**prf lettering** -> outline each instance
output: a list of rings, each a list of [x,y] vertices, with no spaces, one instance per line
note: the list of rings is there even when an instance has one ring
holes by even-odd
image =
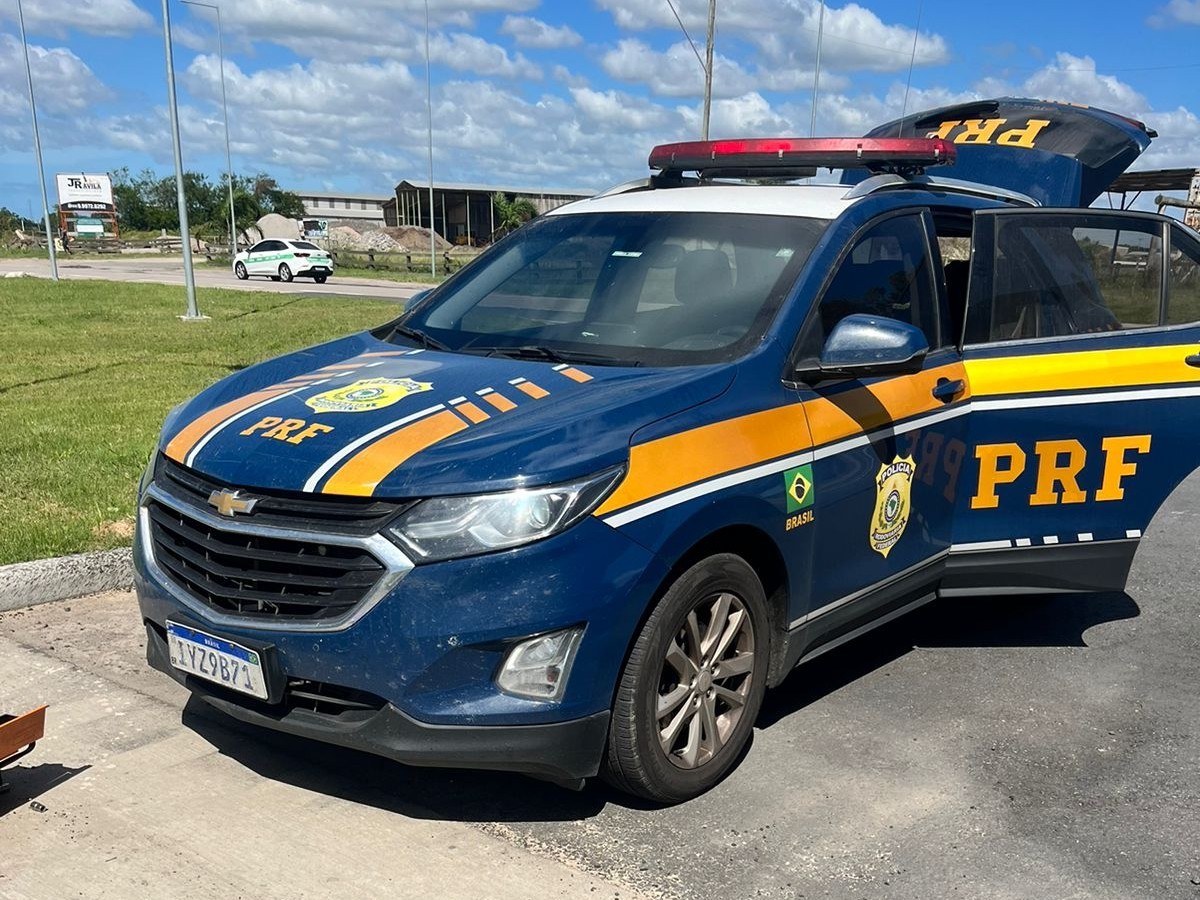
[[[1138,456],[1150,453],[1151,434],[1106,437],[1102,439],[1099,453],[1102,470],[1100,485],[1091,495],[1079,486],[1079,476],[1089,464],[1089,451],[1076,439],[1037,441],[1030,452],[1017,443],[982,444],[976,447],[975,455],[979,462],[978,489],[971,500],[971,509],[993,509],[1000,505],[999,487],[1013,483],[1032,465],[1036,465],[1036,487],[1027,499],[1028,505],[1037,506],[1083,503],[1090,499],[1097,501],[1121,501],[1124,497],[1123,480],[1138,473]]]
[[[953,134],[953,142],[957,144],[991,144],[1029,148],[1034,148],[1036,139],[1042,130],[1051,124],[1049,120],[1029,118],[1023,127],[1001,130],[1009,121],[1004,118],[983,119],[951,120],[942,122],[937,130],[927,134],[929,138],[949,139]]]
[[[271,438],[297,445],[310,438],[334,431],[333,427],[318,423],[308,423],[303,420],[290,418],[286,419],[274,416],[267,416],[248,428],[239,433],[243,436],[257,435],[264,438]]]

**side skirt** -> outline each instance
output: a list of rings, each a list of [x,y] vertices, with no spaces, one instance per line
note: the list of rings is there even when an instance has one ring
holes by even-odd
[[[945,597],[1008,594],[1038,594],[1062,592],[1122,591],[1140,539],[1085,542],[951,553],[946,562],[939,595]]]

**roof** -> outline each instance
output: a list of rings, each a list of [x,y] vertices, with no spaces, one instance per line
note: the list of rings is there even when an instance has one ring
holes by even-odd
[[[789,185],[754,185],[713,183],[709,184],[617,193],[563,206],[552,211],[547,215],[561,215],[604,212],[694,212],[741,213],[834,219],[858,199],[846,196],[853,190],[845,185],[797,184]]]
[[[596,192],[591,190],[548,188],[537,188],[445,182],[435,181],[433,186],[435,190],[462,192],[475,192],[492,194],[498,192],[536,197],[545,196],[584,198],[593,196]],[[428,191],[430,183],[408,180],[407,179],[397,184],[396,191],[406,188]]]
[[[1196,168],[1168,169],[1126,172],[1113,181],[1107,190],[1116,193],[1171,190],[1176,191],[1186,191],[1190,189],[1192,181],[1200,171]]]
[[[382,195],[342,191],[338,192],[325,192],[302,190],[296,190],[292,192],[303,198],[324,199],[335,199],[368,200],[381,203],[389,199],[393,195]]]

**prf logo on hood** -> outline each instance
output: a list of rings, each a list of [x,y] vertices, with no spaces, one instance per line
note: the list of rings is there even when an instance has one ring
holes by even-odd
[[[356,381],[350,385],[317,394],[305,400],[305,404],[317,412],[347,412],[352,413],[373,411],[395,404],[409,395],[433,390],[433,383],[419,382],[411,379],[375,378]]]

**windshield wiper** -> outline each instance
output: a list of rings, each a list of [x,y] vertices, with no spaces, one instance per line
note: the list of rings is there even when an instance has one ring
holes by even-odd
[[[417,328],[405,325],[396,325],[392,331],[392,336],[397,335],[421,343],[424,348],[442,351],[451,351],[450,347]]]
[[[498,356],[521,359],[539,359],[555,363],[574,362],[589,364],[615,366],[639,366],[641,361],[625,361],[603,355],[571,350],[565,350],[535,345],[523,345],[521,346],[491,346],[462,348],[460,352],[489,356]]]

